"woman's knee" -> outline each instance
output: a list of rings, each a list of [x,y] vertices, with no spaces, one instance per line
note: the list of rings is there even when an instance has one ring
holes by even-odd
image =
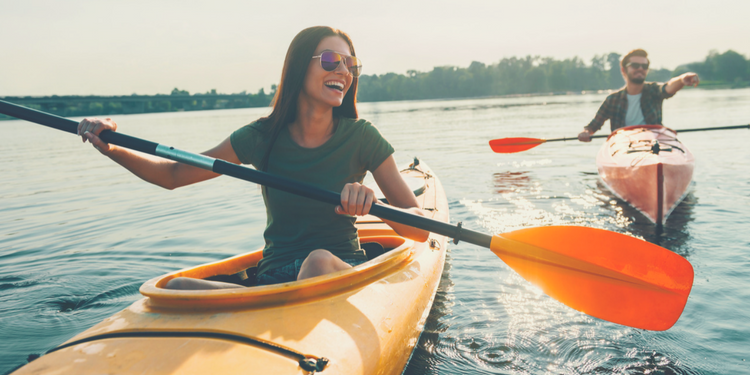
[[[186,277],[178,277],[168,281],[165,287],[166,289],[189,290],[201,290],[218,289],[239,288],[243,287],[241,285],[229,283],[190,278]]]
[[[324,249],[316,249],[309,254],[303,263],[303,266],[306,262],[309,265],[323,266],[332,262],[338,258],[329,251]]]
[[[190,289],[189,285],[191,281],[187,278],[183,277],[178,277],[170,280],[169,280],[165,286],[166,289],[175,289],[179,290]]]
[[[318,276],[337,271],[350,267],[329,251],[322,249],[317,249],[310,253],[303,263],[297,278],[299,280],[316,276]]]

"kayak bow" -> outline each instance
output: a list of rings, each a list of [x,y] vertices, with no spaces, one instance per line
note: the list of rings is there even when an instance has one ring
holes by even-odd
[[[663,225],[668,216],[685,196],[691,183],[694,166],[694,157],[688,148],[677,139],[675,131],[660,125],[639,125],[618,129],[609,137],[597,154],[596,163],[601,179],[614,194],[634,207],[650,220],[658,225]]]

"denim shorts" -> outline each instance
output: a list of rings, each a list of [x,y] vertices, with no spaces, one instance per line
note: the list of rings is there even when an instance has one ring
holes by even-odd
[[[297,276],[299,273],[304,259],[296,259],[295,261],[287,265],[277,268],[268,270],[264,273],[257,276],[257,286],[265,285],[269,285],[289,282],[297,280]],[[367,261],[366,259],[341,259],[346,263],[352,266],[356,266]]]

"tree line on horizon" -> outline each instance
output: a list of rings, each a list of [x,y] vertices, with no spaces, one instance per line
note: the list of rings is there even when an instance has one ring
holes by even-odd
[[[358,98],[359,102],[424,99],[458,98],[523,94],[562,93],[619,89],[625,85],[620,70],[620,54],[611,53],[594,56],[589,64],[577,57],[561,60],[545,57],[505,58],[494,64],[488,65],[474,61],[466,68],[451,66],[436,67],[430,72],[409,71],[405,74],[388,73],[381,75],[364,75],[360,77]],[[649,81],[665,82],[673,77],[689,71],[699,73],[703,87],[716,86],[743,87],[750,86],[750,61],[735,51],[729,50],[721,54],[715,51],[710,52],[704,61],[681,65],[673,71],[666,69],[651,69],[647,77]]]
[[[620,54],[611,53],[593,56],[589,64],[577,57],[557,61],[550,57],[529,56],[505,58],[492,65],[474,61],[466,68],[451,66],[439,66],[428,72],[409,70],[406,74],[390,73],[378,75],[362,75],[359,79],[358,102],[461,98],[529,94],[556,94],[618,89],[625,84],[620,72]],[[269,106],[277,88],[273,84],[271,92],[266,94],[263,88],[256,93],[219,94],[214,89],[206,93],[194,94],[176,88],[168,95],[138,95],[111,97],[88,96],[16,97],[5,97],[4,100],[64,116],[81,116],[239,108]],[[650,69],[648,81],[666,81],[673,77],[688,71],[697,72],[701,78],[701,87],[750,87],[750,60],[731,49],[723,53],[711,50],[704,61],[682,65],[671,71],[667,69]]]

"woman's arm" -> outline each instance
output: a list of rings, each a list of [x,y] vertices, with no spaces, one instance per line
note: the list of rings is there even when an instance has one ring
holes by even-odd
[[[88,118],[81,121],[78,127],[78,134],[82,136],[83,142],[89,141],[99,152],[113,160],[143,180],[170,190],[216,177],[220,174],[192,166],[127,149],[103,142],[98,136],[103,130],[116,131],[117,125],[113,120],[109,119]],[[237,164],[241,164],[232,147],[228,137],[217,146],[203,153],[203,155],[225,160]]]
[[[390,205],[401,208],[410,213],[421,216],[425,216],[423,212],[419,207],[418,202],[413,192],[403,179],[399,171],[394,158],[391,154],[372,174]],[[386,220],[383,220],[390,226],[400,235],[418,242],[426,242],[430,233],[427,231],[406,225]]]

